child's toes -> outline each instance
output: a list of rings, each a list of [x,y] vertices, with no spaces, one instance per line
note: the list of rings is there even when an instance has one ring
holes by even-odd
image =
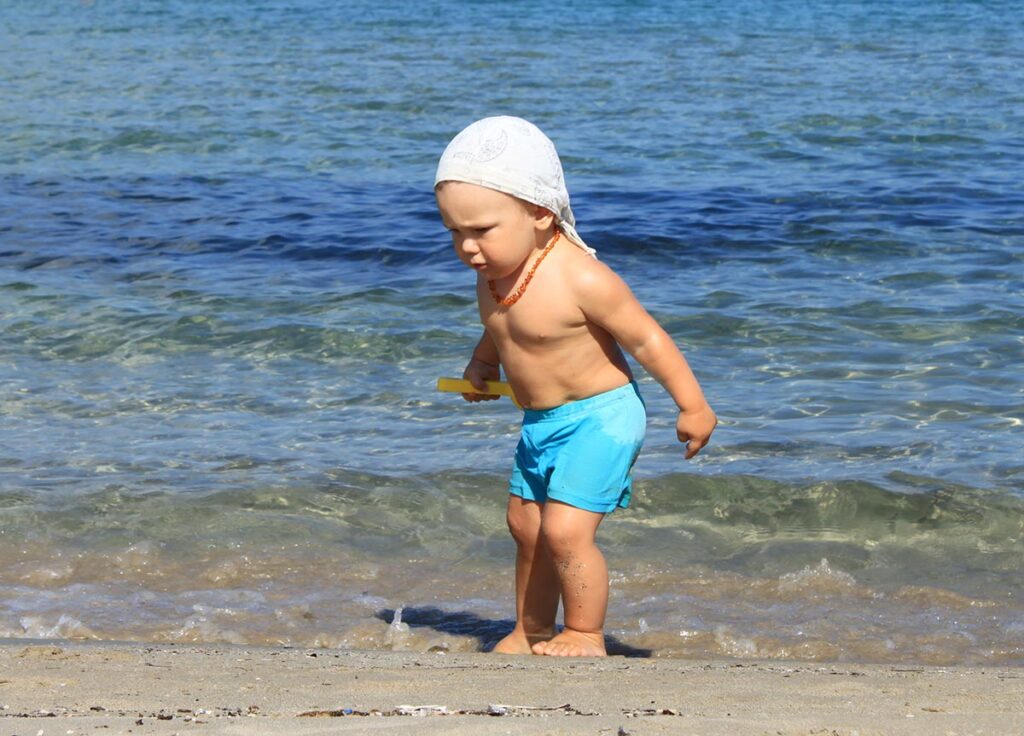
[[[578,647],[568,642],[560,641],[552,644],[546,649],[545,654],[552,656],[558,656],[562,657],[573,656],[579,656],[580,652]]]
[[[543,652],[533,651],[550,656],[569,656],[573,657],[588,656],[605,656],[606,653],[602,645],[604,641],[595,641],[596,636],[580,632],[566,630],[547,642]]]

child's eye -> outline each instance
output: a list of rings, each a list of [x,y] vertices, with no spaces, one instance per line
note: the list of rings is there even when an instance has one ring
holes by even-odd
[[[481,227],[469,227],[465,228],[465,231],[474,235],[478,236],[486,233],[493,229],[497,226],[483,226]],[[448,232],[452,234],[453,236],[462,232],[462,229],[454,227],[447,227]]]

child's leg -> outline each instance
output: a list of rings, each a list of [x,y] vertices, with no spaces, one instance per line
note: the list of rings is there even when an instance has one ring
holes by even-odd
[[[605,656],[603,628],[608,596],[608,575],[605,560],[595,543],[595,534],[604,514],[588,511],[549,499],[542,510],[541,537],[553,561],[560,583],[565,623],[563,631],[553,638],[533,645],[533,653],[555,656]]]
[[[508,525],[517,546],[515,577],[516,599],[516,624],[514,630],[495,646],[494,652],[516,654],[531,654],[531,645],[553,637],[561,584],[540,535],[542,512],[542,504],[510,494],[507,515]]]

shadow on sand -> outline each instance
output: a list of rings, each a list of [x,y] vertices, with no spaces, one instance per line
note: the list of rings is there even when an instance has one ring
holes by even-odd
[[[471,636],[477,638],[479,651],[489,651],[506,635],[513,629],[515,622],[510,619],[488,619],[469,612],[457,612],[447,611],[434,607],[411,607],[402,607],[401,620],[412,629],[421,628],[431,628],[441,633],[462,636]],[[620,641],[613,636],[605,635],[605,641],[608,654],[629,657],[645,658],[652,656],[652,650],[633,647]],[[395,618],[395,609],[383,609],[374,614],[376,618],[390,624]]]

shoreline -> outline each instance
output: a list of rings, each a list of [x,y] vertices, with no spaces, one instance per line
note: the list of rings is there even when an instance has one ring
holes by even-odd
[[[0,734],[130,733],[135,734],[297,734],[380,731],[449,734],[545,733],[858,734],[1024,733],[1024,668],[833,664],[774,661],[703,661],[612,657],[598,660],[489,655],[224,646],[22,640],[0,639]]]

